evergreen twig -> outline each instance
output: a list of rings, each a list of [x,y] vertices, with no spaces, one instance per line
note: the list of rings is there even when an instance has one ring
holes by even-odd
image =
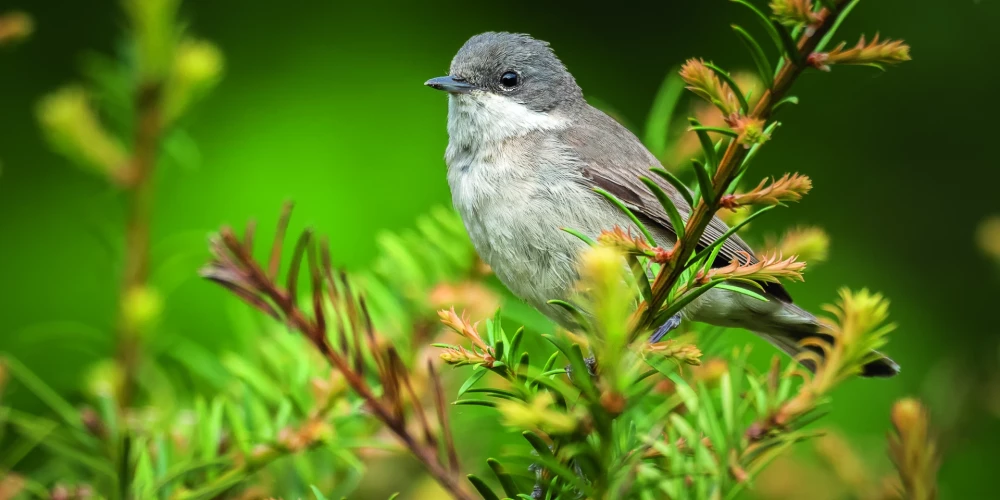
[[[451,431],[445,416],[439,414],[448,459],[442,459],[438,452],[439,440],[412,388],[408,372],[392,349],[383,350],[362,297],[354,298],[345,274],[336,272],[330,265],[329,255],[306,259],[307,270],[312,282],[311,299],[314,309],[311,315],[299,306],[296,286],[297,262],[316,251],[316,245],[306,231],[293,252],[287,285],[283,287],[276,282],[277,265],[283,248],[282,240],[291,212],[286,206],[279,223],[279,231],[273,244],[267,272],[253,257],[249,239],[240,240],[230,228],[223,228],[212,240],[213,261],[202,271],[202,275],[227,287],[250,304],[269,314],[283,319],[294,329],[300,331],[335,369],[344,376],[347,383],[373,413],[413,454],[439,483],[457,499],[474,499],[460,476]],[[378,367],[378,376],[384,395],[379,397],[365,379],[363,353],[359,350],[352,354],[346,346],[334,347],[329,338],[330,327],[322,315],[323,305],[332,303],[339,315],[348,319],[337,328],[355,331],[355,348],[360,349],[362,342]],[[406,390],[415,404],[413,408],[422,437],[411,432],[400,390]],[[433,371],[436,406],[441,412],[442,388]],[[344,292],[339,301],[333,298],[336,289]]]

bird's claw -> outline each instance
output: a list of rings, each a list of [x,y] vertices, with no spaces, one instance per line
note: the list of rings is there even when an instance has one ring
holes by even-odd
[[[650,338],[650,343],[656,343],[663,339],[669,332],[677,328],[681,323],[682,320],[680,312],[671,317],[662,325],[655,332]]]
[[[590,356],[583,359],[587,367],[588,372],[591,377],[595,377],[597,374],[597,362],[595,356]],[[565,370],[566,373],[571,379],[573,374],[572,365],[566,365]]]

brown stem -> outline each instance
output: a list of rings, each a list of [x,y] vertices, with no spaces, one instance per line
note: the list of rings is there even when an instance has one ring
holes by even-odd
[[[402,412],[396,412],[375,394],[362,375],[352,368],[349,360],[334,349],[328,339],[326,329],[308,318],[296,304],[292,292],[282,289],[273,282],[274,258],[266,273],[254,260],[247,245],[241,244],[231,230],[225,229],[220,233],[225,244],[245,271],[245,276],[253,288],[263,294],[281,309],[289,325],[304,334],[320,352],[332,367],[341,373],[350,387],[366,402],[368,407],[397,437],[425,467],[432,476],[455,498],[462,500],[472,500],[476,499],[468,490],[457,469],[451,470],[439,459],[436,445],[427,441],[420,441],[408,431]],[[426,421],[425,416],[421,415],[421,420]],[[282,228],[285,223],[283,216]],[[448,436],[447,442],[452,442]]]
[[[653,285],[653,297],[637,312],[638,320],[633,322],[633,336],[653,327],[654,319],[685,268],[684,264],[692,256],[702,235],[716,213],[721,207],[721,200],[737,175],[739,168],[749,151],[734,139],[728,145],[713,179],[714,193],[711,204],[706,204],[703,199],[698,202],[685,227],[684,238],[677,242],[670,259],[656,278]],[[806,67],[787,60],[771,85],[749,115],[767,122],[773,112],[774,104],[783,98],[797,78]],[[832,28],[837,16],[823,8],[819,15],[823,20],[811,34],[803,34],[798,43],[800,61],[805,61],[828,31]],[[847,2],[840,0],[836,3],[838,8]]]
[[[128,198],[127,217],[125,232],[124,270],[119,301],[119,321],[118,355],[124,374],[120,404],[124,408],[129,406],[133,399],[140,352],[140,339],[142,332],[128,317],[127,304],[131,295],[146,286],[149,270],[150,234],[150,223],[154,189],[154,171],[163,127],[160,106],[161,88],[159,84],[146,83],[140,86],[136,94],[136,108],[137,118],[132,157],[129,169],[127,194]]]

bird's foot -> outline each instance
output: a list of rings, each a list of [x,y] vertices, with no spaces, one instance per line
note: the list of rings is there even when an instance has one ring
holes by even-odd
[[[655,332],[650,338],[650,343],[656,343],[660,341],[671,331],[677,328],[681,323],[682,320],[680,312],[671,317],[662,325]]]
[[[590,356],[585,358],[584,359],[588,373],[592,377],[597,377],[597,362],[595,356]],[[565,370],[566,374],[572,379],[573,374],[572,365],[566,365]]]

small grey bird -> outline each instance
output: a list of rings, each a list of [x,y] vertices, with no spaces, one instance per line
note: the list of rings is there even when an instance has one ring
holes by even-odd
[[[637,231],[628,218],[592,189],[599,186],[623,201],[640,217],[662,247],[671,247],[677,240],[669,218],[651,191],[638,179],[660,163],[629,130],[585,101],[579,85],[546,43],[522,34],[484,33],[468,39],[451,62],[450,75],[429,80],[425,85],[449,93],[448,142],[445,156],[453,201],[480,256],[513,293],[565,327],[573,324],[562,309],[547,303],[552,299],[567,299],[577,279],[576,259],[586,244],[560,228],[573,228],[593,237],[617,225]],[[797,341],[819,335],[817,318],[794,304],[781,285],[766,284],[767,303],[733,291],[715,288],[686,306],[680,315],[687,320],[751,330],[793,357],[804,350]],[[716,264],[726,265],[744,252],[752,256],[755,252],[736,235],[724,242]],[[885,356],[865,367],[863,376],[893,376],[899,367]],[[700,241],[701,246],[713,243],[729,229],[724,222],[715,217]],[[671,184],[661,183],[686,220],[692,209]]]

